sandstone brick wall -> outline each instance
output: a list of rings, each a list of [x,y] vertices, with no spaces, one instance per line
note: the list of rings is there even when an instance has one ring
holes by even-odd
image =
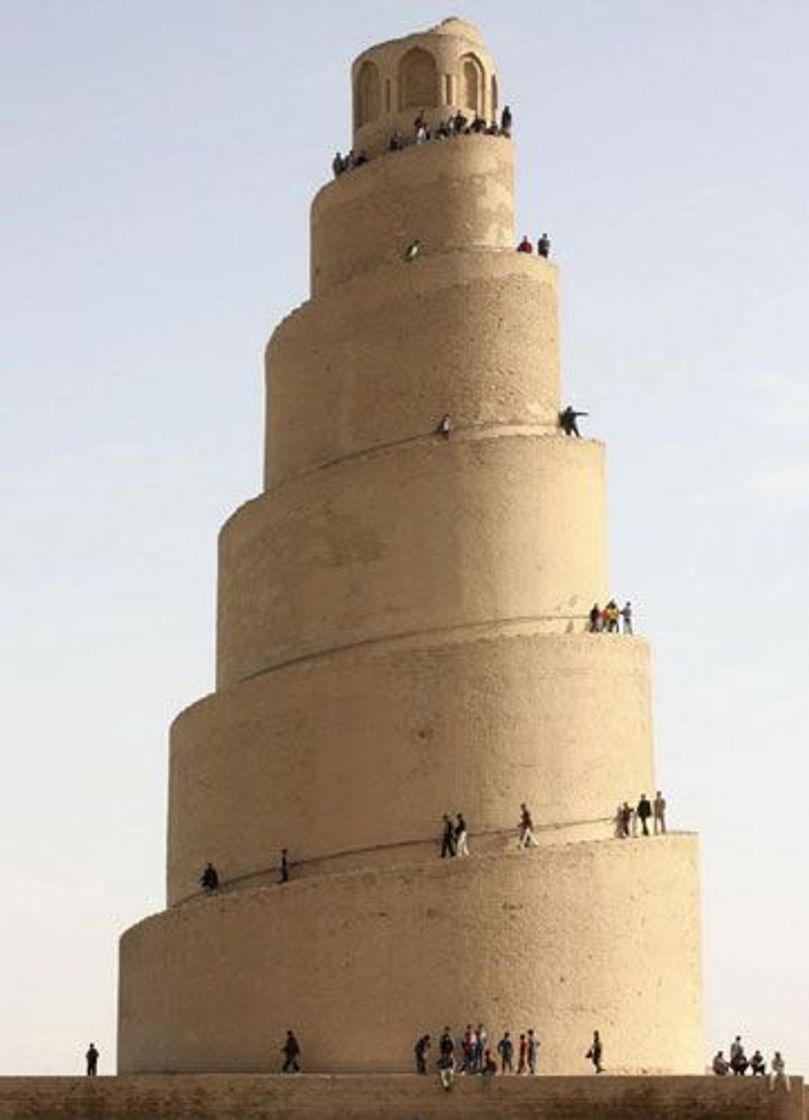
[[[766,1082],[758,1079],[593,1077],[567,1078],[498,1078],[485,1087],[480,1078],[460,1079],[452,1093],[442,1092],[434,1076],[328,1076],[181,1075],[96,1078],[0,1077],[0,1120],[238,1120],[421,1120],[453,1118],[484,1120],[660,1120],[806,1120],[802,1079],[793,1078],[791,1092],[770,1092]]]

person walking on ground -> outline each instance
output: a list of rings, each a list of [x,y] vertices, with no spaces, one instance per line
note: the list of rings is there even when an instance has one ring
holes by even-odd
[[[443,826],[441,846],[441,858],[452,857],[456,854],[455,845],[455,834],[453,822],[448,814],[443,814]]]
[[[421,1075],[426,1075],[427,1071],[427,1057],[430,1047],[430,1035],[427,1034],[420,1037],[414,1048],[414,1052],[416,1063],[416,1072]]]
[[[86,1065],[86,1076],[91,1077],[97,1076],[97,1070],[100,1053],[92,1041],[85,1055]]]
[[[589,413],[575,410],[569,404],[559,415],[559,425],[566,436],[575,436],[580,438],[581,434],[578,428],[577,421],[578,417],[584,417],[589,416]]]
[[[765,1077],[766,1071],[766,1063],[759,1049],[756,1049],[750,1060],[750,1066],[753,1077],[760,1075]]]
[[[655,835],[661,833],[666,834],[666,801],[660,790],[657,790],[653,805],[653,830]]]
[[[455,847],[457,856],[470,856],[467,840],[467,828],[465,820],[462,814],[458,813],[456,818],[455,833]]]
[[[632,607],[631,602],[627,600],[619,612],[623,625],[623,633],[629,635],[633,635],[632,618]]]
[[[451,1091],[454,1085],[455,1067],[455,1060],[453,1054],[451,1053],[445,1056],[443,1054],[438,1060],[436,1064],[439,1074],[440,1083],[443,1089],[448,1092]]]
[[[284,848],[281,851],[281,856],[279,868],[280,872],[280,883],[285,883],[289,881],[289,870],[288,849]]]
[[[642,793],[636,809],[636,816],[640,821],[642,829],[642,833],[645,837],[650,835],[647,822],[652,815],[652,805],[645,793]]]
[[[770,1090],[773,1091],[776,1085],[780,1083],[788,1093],[790,1089],[789,1080],[785,1072],[785,1061],[780,1052],[776,1050],[771,1061],[770,1084]]]
[[[520,1034],[518,1048],[518,1064],[517,1075],[524,1075],[527,1070],[527,1053],[528,1047],[525,1034]]]
[[[593,1041],[585,1056],[588,1059],[592,1062],[596,1074],[600,1074],[603,1070],[602,1060],[603,1056],[603,1048],[598,1029],[593,1034]]]
[[[467,1024],[462,1041],[462,1052],[463,1058],[460,1072],[463,1074],[473,1070],[476,1045],[476,1036],[471,1024]]]
[[[208,862],[199,880],[201,887],[208,893],[212,893],[218,889],[219,885],[219,877],[215,868],[211,862]]]
[[[533,1028],[528,1030],[527,1047],[527,1052],[529,1075],[536,1075],[538,1051],[540,1043],[536,1036]]]
[[[543,232],[537,243],[537,251],[539,256],[547,259],[549,256],[551,244],[548,234]]]
[[[454,1043],[449,1026],[446,1026],[439,1040],[439,1055],[441,1058],[448,1057],[452,1057],[454,1050]]]
[[[509,1031],[505,1031],[503,1036],[497,1045],[497,1050],[500,1055],[501,1063],[501,1072],[504,1076],[507,1072],[513,1073],[513,1042],[511,1039]]]
[[[484,1063],[484,1057],[487,1047],[488,1035],[484,1024],[478,1022],[476,1030],[477,1043],[475,1065],[476,1070],[483,1071]]]
[[[721,1050],[714,1056],[712,1063],[712,1069],[714,1074],[718,1076],[727,1076],[730,1070],[730,1067]]]
[[[287,1034],[285,1042],[282,1049],[285,1059],[281,1072],[286,1073],[290,1072],[299,1073],[300,1069],[299,1059],[300,1053],[300,1046],[292,1031],[287,1029]]]
[[[533,834],[533,824],[531,815],[526,804],[522,802],[518,836],[518,848],[522,849],[534,846],[538,846]]]

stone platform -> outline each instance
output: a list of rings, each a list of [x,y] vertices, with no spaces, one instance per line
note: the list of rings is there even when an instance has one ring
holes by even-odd
[[[442,1090],[435,1075],[304,1075],[300,1076],[211,1074],[101,1077],[95,1079],[62,1077],[0,1077],[0,1120],[440,1120],[649,1120],[808,1120],[803,1079],[793,1076],[789,1094],[779,1086],[771,1093],[767,1081],[753,1078],[588,1076],[576,1077],[497,1077],[484,1086],[481,1078],[459,1078],[451,1093]]]

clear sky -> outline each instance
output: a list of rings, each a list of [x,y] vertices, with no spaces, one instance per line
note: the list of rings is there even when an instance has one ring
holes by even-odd
[[[586,429],[608,443],[612,578],[616,596],[631,597],[654,650],[658,774],[675,824],[702,832],[707,1056],[741,1032],[750,1045],[784,1049],[790,1067],[809,1072],[809,970],[807,701],[809,428],[809,4],[796,0],[473,0],[454,11],[423,0],[277,3],[273,0],[0,0],[0,378],[0,609],[3,903],[0,921],[1,1072],[78,1072],[88,1040],[98,1042],[103,1073],[114,1067],[116,938],[124,927],[162,906],[168,722],[213,685],[215,532],[234,507],[261,488],[262,348],[276,320],[307,296],[308,206],[337,148],[349,146],[349,62],[365,46],[459,15],[479,25],[498,63],[503,94],[516,115],[519,233],[549,230],[563,282],[563,374],[567,397],[592,413]]]

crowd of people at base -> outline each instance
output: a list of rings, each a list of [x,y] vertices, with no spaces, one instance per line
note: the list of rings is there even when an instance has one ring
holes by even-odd
[[[622,608],[618,607],[615,599],[610,599],[603,609],[595,602],[588,615],[588,633],[617,633],[622,632],[629,635],[633,634],[632,620],[633,616],[632,603],[627,600]]]
[[[509,106],[505,106],[501,114],[499,125],[496,119],[488,123],[477,111],[471,119],[460,109],[435,125],[430,124],[423,109],[413,121],[413,136],[409,141],[397,129],[391,134],[388,145],[388,152],[403,150],[410,143],[420,144],[435,140],[442,140],[464,135],[482,135],[511,137],[512,129],[512,114]],[[352,149],[344,157],[338,149],[332,162],[332,170],[335,178],[370,161],[364,149],[356,153]]]
[[[736,1036],[730,1048],[729,1060],[725,1059],[723,1050],[719,1050],[713,1059],[712,1066],[713,1073],[718,1076],[745,1076],[749,1068],[753,1077],[767,1075],[767,1063],[758,1047],[748,1060],[741,1036]],[[776,1049],[770,1064],[770,1085],[772,1089],[780,1081],[788,1091],[789,1083],[786,1073],[785,1061],[780,1052]]]
[[[654,800],[650,801],[645,793],[641,794],[637,805],[633,807],[626,800],[618,806],[615,816],[615,835],[619,838],[626,838],[638,836],[638,822],[645,837],[651,835],[648,825],[649,819],[653,820],[653,835],[666,834],[666,813],[667,803],[660,790],[657,790]]]

